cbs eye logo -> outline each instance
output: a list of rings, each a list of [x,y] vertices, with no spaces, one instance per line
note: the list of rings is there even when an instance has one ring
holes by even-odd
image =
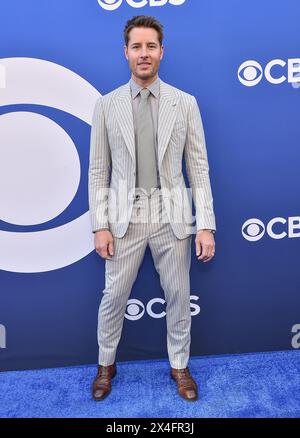
[[[287,60],[287,62],[281,59],[276,59],[269,61],[263,70],[262,66],[258,62],[251,60],[246,61],[241,64],[238,70],[238,78],[241,83],[247,87],[251,87],[257,85],[261,80],[264,74],[265,79],[270,83],[276,85],[281,84],[286,81],[290,82],[294,88],[298,88],[300,85],[300,58],[291,58]],[[287,76],[278,74],[278,69],[279,71],[283,68],[285,68],[287,72]],[[273,68],[277,69],[276,77],[272,72]]]
[[[129,320],[134,321],[141,319],[144,316],[145,312],[151,317],[156,319],[165,317],[166,313],[163,307],[162,311],[160,305],[165,307],[166,302],[164,299],[156,297],[152,299],[148,302],[146,306],[139,300],[135,299],[131,299],[127,301],[127,306],[125,314],[125,318]],[[191,310],[191,315],[194,316],[200,313],[200,307],[198,304],[190,302]],[[195,295],[191,295],[189,299],[197,301],[199,297]]]
[[[150,7],[155,6],[163,6],[168,3],[169,3],[176,6],[182,5],[186,0],[126,0],[127,4],[132,7],[135,8],[141,8],[149,4]],[[123,1],[124,0],[97,0],[99,5],[104,9],[108,11],[112,11],[115,10],[120,7]]]
[[[127,305],[125,316],[128,320],[130,320],[134,321],[139,319],[142,318],[145,313],[145,309],[146,311],[147,310],[148,315],[154,318],[160,318],[165,316],[166,315],[165,311],[163,311],[158,314],[153,312],[152,307],[155,303],[165,304],[165,300],[159,298],[154,298],[147,303],[146,309],[144,305],[141,301],[136,299],[132,299],[128,300]]]
[[[282,217],[277,217],[273,218],[268,222],[266,227],[262,221],[256,218],[252,218],[246,221],[242,226],[242,234],[245,239],[249,241],[256,241],[262,238],[265,233],[266,232],[269,237],[277,240],[285,238],[300,238],[300,216],[291,216],[286,219]]]
[[[251,218],[244,223],[242,227],[242,234],[245,239],[249,241],[256,241],[260,240],[263,236],[265,232],[265,226],[263,222],[256,218]]]
[[[116,10],[122,3],[123,0],[98,0],[99,5],[104,9],[110,11]]]
[[[70,122],[85,130],[91,126],[93,111],[99,92],[84,79],[72,71],[57,64],[42,59],[24,58],[0,58],[0,110],[3,106],[0,118],[0,197],[2,229],[0,233],[0,269],[12,272],[32,273],[49,271],[67,266],[81,259],[93,251],[93,238],[90,225],[89,211],[69,214],[70,209],[62,217],[73,216],[61,225],[57,225],[60,217],[70,205],[75,210],[73,199],[77,197],[81,176],[81,164],[78,151],[71,136],[55,120],[67,120],[68,115],[74,116]],[[34,112],[29,109],[20,111],[8,106],[25,105],[34,105]],[[57,119],[48,117],[38,113],[40,107],[40,113],[53,114],[62,111]]]
[[[248,60],[250,61],[245,61],[239,68],[238,73],[238,77],[241,83],[244,85],[249,87],[257,85],[261,80],[262,78],[263,72],[262,68],[259,63],[253,60]]]

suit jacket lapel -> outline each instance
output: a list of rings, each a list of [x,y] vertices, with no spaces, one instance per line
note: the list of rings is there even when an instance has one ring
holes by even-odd
[[[136,163],[135,150],[134,125],[133,118],[133,113],[131,97],[130,88],[130,81],[121,88],[116,99],[115,104],[116,115],[118,123],[126,145],[129,151],[133,161],[135,167]]]
[[[179,98],[171,87],[160,79],[160,100],[159,104],[158,125],[158,164],[160,168],[167,147],[169,142],[170,138],[174,125],[177,113],[178,102]]]
[[[160,80],[160,96],[158,120],[158,130],[157,134],[158,138],[158,166],[160,168],[174,125],[176,117],[179,98],[172,88],[162,80]],[[130,80],[125,85],[121,87],[119,92],[116,98],[115,105],[116,114],[118,123],[126,145],[130,153],[135,167],[136,165],[134,127],[132,103],[130,89]]]

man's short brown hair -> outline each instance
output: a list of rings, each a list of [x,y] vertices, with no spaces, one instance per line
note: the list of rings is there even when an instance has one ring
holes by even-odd
[[[124,29],[124,37],[125,45],[128,46],[129,38],[129,34],[132,29],[136,27],[140,27],[151,28],[155,29],[158,33],[158,37],[160,45],[162,45],[163,37],[164,37],[163,32],[163,26],[156,18],[152,16],[138,15],[139,16],[134,16],[132,19],[128,20]]]

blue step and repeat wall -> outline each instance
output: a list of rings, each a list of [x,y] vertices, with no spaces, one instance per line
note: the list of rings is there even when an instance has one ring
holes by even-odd
[[[130,73],[123,49],[123,28],[128,19],[138,14],[154,15],[165,25],[165,55],[160,67],[160,78],[197,97],[204,123],[217,225],[216,255],[213,261],[205,264],[196,260],[193,238],[191,275],[192,355],[227,354],[300,348],[300,188],[299,179],[300,157],[300,89],[299,0],[254,0],[248,4],[237,0],[2,0],[0,16],[0,369],[5,370],[97,363],[98,349],[96,333],[98,309],[104,287],[104,261],[94,252],[88,207],[88,168],[91,119],[96,98],[129,81]],[[129,299],[117,361],[167,357],[165,303],[149,247]]]

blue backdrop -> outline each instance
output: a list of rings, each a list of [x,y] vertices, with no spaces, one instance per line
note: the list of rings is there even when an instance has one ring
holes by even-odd
[[[130,73],[123,51],[123,28],[128,19],[137,14],[155,15],[165,26],[165,54],[159,73],[163,80],[196,96],[204,122],[217,226],[215,258],[206,265],[196,260],[194,244],[191,271],[192,355],[220,354],[300,348],[299,195],[299,149],[300,53],[298,33],[300,10],[300,1],[254,0],[247,5],[237,0],[144,0],[80,0],[44,1],[26,0],[3,0],[1,4],[0,55],[0,364],[1,370],[96,363],[98,352],[96,333],[98,309],[104,286],[104,261],[94,252],[89,224],[87,179],[88,171],[90,126],[93,107],[99,93],[105,94],[129,80]],[[116,360],[167,358],[164,296],[148,249],[130,298]]]

